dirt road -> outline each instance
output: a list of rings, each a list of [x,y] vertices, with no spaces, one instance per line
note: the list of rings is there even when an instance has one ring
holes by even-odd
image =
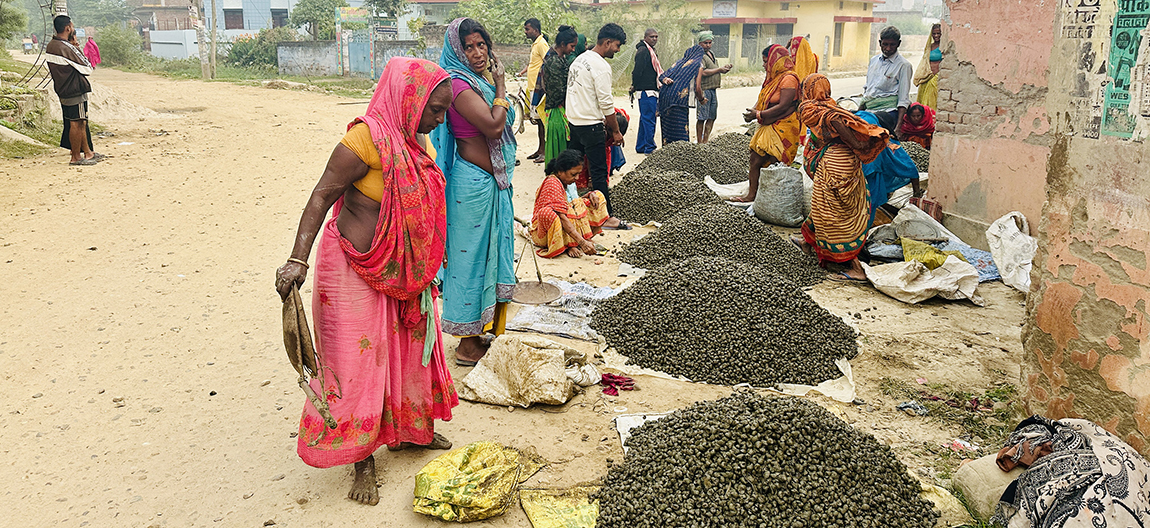
[[[260,526],[271,519],[278,526],[442,526],[411,512],[412,476],[438,452],[381,453],[382,501],[376,508],[354,504],[345,498],[352,477],[348,468],[321,470],[305,466],[295,454],[295,438],[303,397],[283,353],[279,301],[273,290],[274,270],[287,258],[302,206],[345,127],[366,105],[322,94],[167,79],[100,68],[93,79],[133,103],[175,116],[103,122],[116,136],[97,140],[97,149],[111,158],[95,167],[69,168],[64,151],[32,160],[0,160],[0,267],[6,280],[0,283],[0,391],[5,395],[0,425],[6,518],[42,526]],[[988,307],[936,302],[912,308],[864,287],[825,283],[810,293],[837,314],[860,313],[862,352],[852,365],[864,407],[818,400],[891,445],[916,470],[933,464],[914,455],[915,446],[948,442],[958,431],[900,413],[876,386],[880,377],[925,378],[976,391],[1017,378],[1022,296],[997,283],[982,286]],[[565,409],[514,410],[462,402],[453,420],[436,427],[458,445],[485,439],[535,449],[553,464],[531,481],[550,488],[591,480],[605,474],[607,458],[623,459],[610,422],[615,409],[665,411],[729,393],[729,388],[639,377],[639,391],[604,400],[594,389]],[[616,281],[614,260],[597,265],[589,258],[545,261],[544,274],[608,285]],[[527,161],[516,174],[516,209],[527,216],[543,171]],[[519,507],[481,526],[530,526]],[[731,90],[724,108],[737,116],[741,97]],[[531,133],[522,136],[521,156],[535,150]],[[451,367],[458,380],[467,370]],[[606,239],[613,246],[630,237]]]

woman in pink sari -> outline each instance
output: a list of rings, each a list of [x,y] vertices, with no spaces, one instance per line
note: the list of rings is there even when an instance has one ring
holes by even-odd
[[[83,53],[93,68],[101,63],[99,47],[95,42],[93,38],[89,37],[83,50]]]
[[[317,256],[312,307],[317,352],[323,357],[325,396],[338,427],[329,430],[311,403],[306,401],[299,431],[297,452],[306,464],[322,468],[355,463],[355,479],[348,497],[364,504],[378,504],[374,452],[384,444],[393,450],[416,446],[447,450],[452,443],[433,431],[434,420],[450,420],[458,399],[444,357],[438,313],[438,289],[433,282],[444,257],[446,220],[444,176],[416,134],[426,134],[443,122],[452,97],[447,72],[426,60],[396,57],[384,69],[366,114],[354,120],[332,155],[303,212],[291,257],[277,272],[277,290],[283,298],[306,278],[309,253],[322,225]],[[323,225],[324,216],[334,204],[332,219]],[[320,380],[313,380],[312,389],[321,392]]]

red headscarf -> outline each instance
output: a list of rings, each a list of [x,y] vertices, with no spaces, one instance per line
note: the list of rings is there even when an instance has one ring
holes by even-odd
[[[924,136],[931,134],[935,131],[935,111],[928,106],[916,102],[911,104],[907,110],[902,123],[900,130],[903,134],[913,136]],[[909,114],[916,108],[920,108],[923,113],[923,118],[920,123],[914,125],[909,118]]]
[[[400,300],[417,298],[432,282],[443,260],[446,234],[445,181],[443,173],[416,138],[419,122],[433,90],[449,78],[446,71],[430,61],[396,56],[390,60],[383,71],[366,113],[349,124],[348,129],[361,122],[367,124],[373,140],[379,151],[384,181],[379,217],[370,250],[360,254],[345,237],[339,242],[353,269],[374,289]],[[334,205],[333,217],[337,217],[343,205],[342,198]]]

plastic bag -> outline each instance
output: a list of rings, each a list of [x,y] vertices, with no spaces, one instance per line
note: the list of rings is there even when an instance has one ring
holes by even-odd
[[[570,489],[562,490],[538,489],[520,489],[520,503],[529,520],[534,528],[595,528],[599,512],[598,502],[590,502],[589,496],[599,490],[599,486],[577,486]]]
[[[1027,220],[1020,212],[1015,211],[1005,215],[992,223],[986,232],[986,236],[990,251],[1004,283],[1026,294],[1030,289],[1030,277],[1033,259],[1037,250],[1037,242],[1035,238],[1028,235],[1029,227]]]
[[[492,442],[476,442],[451,451],[434,459],[422,468],[415,478],[413,510],[417,513],[433,516],[447,521],[468,522],[486,519],[505,513],[511,504],[517,486],[545,465],[545,461],[535,456]]]
[[[457,388],[459,397],[466,400],[503,406],[515,405],[526,408],[535,403],[559,405],[567,402],[574,393],[574,384],[566,372],[568,359],[583,358],[580,352],[545,338],[526,336],[511,336],[505,335],[494,341],[488,351],[472,370],[460,382]]]
[[[904,261],[919,261],[926,265],[928,269],[933,270],[943,265],[948,256],[952,255],[964,261],[967,261],[959,251],[942,251],[928,244],[910,239],[900,239],[902,247]]]
[[[797,227],[805,220],[804,207],[804,177],[801,171],[782,164],[777,163],[760,170],[759,185],[753,207],[754,214],[759,219],[772,224],[789,227]]]
[[[867,278],[879,291],[901,301],[913,304],[938,296],[949,300],[967,299],[979,306],[983,306],[984,302],[976,293],[978,282],[978,272],[973,266],[954,256],[948,256],[941,267],[931,271],[921,262],[911,261],[873,266],[863,265]]]

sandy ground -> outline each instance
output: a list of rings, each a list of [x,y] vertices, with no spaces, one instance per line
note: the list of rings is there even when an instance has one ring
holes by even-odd
[[[111,158],[95,167],[69,168],[64,151],[31,160],[0,160],[0,268],[7,279],[0,284],[0,362],[4,367],[0,389],[6,396],[0,419],[5,524],[52,526],[260,526],[271,520],[278,526],[438,526],[442,523],[411,513],[413,475],[439,452],[379,453],[382,501],[374,508],[347,501],[350,468],[314,469],[297,458],[294,438],[303,398],[282,347],[279,299],[273,291],[274,270],[287,258],[302,206],[347,123],[366,107],[363,103],[321,94],[167,79],[100,68],[93,79],[130,102],[170,116],[103,122],[114,137],[97,139],[97,149]],[[915,472],[933,464],[911,453],[925,442],[939,445],[957,436],[959,431],[901,413],[878,391],[879,378],[925,379],[975,391],[1018,378],[1023,296],[997,282],[981,286],[988,306],[938,302],[907,306],[866,287],[827,282],[809,293],[837,315],[860,313],[861,353],[852,363],[864,406],[846,405],[816,398],[893,447]],[[728,394],[731,389],[641,376],[637,391],[606,399],[595,388],[563,408],[515,410],[462,402],[452,420],[436,427],[458,445],[485,439],[534,449],[553,463],[530,483],[556,488],[603,476],[607,457],[621,462],[623,453],[610,423],[615,411],[667,411]],[[616,260],[586,258],[542,261],[544,275],[615,284]],[[540,166],[526,161],[515,175],[515,205],[521,216],[529,216],[534,192],[542,177]],[[754,101],[755,87],[721,92],[722,129],[736,126],[739,112]],[[505,515],[478,526],[530,526],[517,505]],[[534,134],[520,135],[522,157],[534,150]],[[609,248],[628,241],[638,230],[602,240]],[[451,366],[454,377],[461,379],[467,370]],[[640,158],[628,150],[629,168]]]

